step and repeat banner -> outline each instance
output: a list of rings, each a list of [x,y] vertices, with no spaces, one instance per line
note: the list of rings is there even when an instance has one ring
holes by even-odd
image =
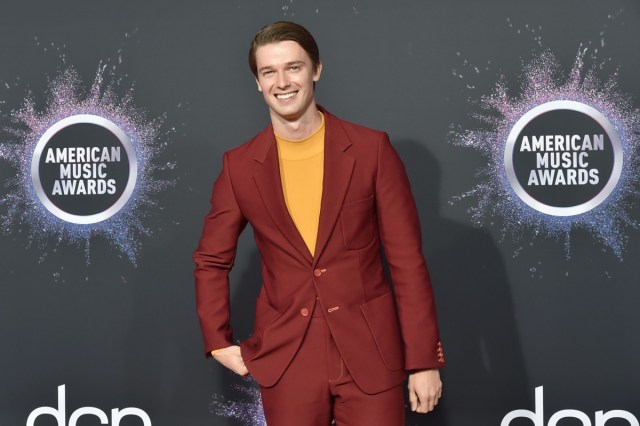
[[[246,141],[268,124],[270,118],[246,61],[250,40],[260,27],[277,20],[293,20],[306,26],[317,38],[324,67],[315,91],[319,103],[339,117],[388,132],[408,171],[423,226],[424,251],[432,276],[447,367],[442,371],[445,392],[434,414],[407,414],[407,425],[470,426],[639,426],[640,415],[640,209],[640,4],[635,0],[511,1],[268,0],[188,1],[38,1],[4,4],[0,20],[0,425],[5,426],[145,426],[264,425],[257,385],[249,378],[239,378],[205,357],[196,313],[191,255],[197,245],[213,181],[221,169],[223,152]],[[254,302],[260,287],[260,260],[250,228],[241,237],[231,281],[232,322],[237,340],[251,336]]]

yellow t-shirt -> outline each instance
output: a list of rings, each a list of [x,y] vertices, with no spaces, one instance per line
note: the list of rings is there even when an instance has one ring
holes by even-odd
[[[282,186],[286,205],[290,215],[311,254],[314,255],[317,236],[322,195],[325,125],[324,114],[322,118],[321,126],[310,136],[302,140],[294,141],[288,140],[276,135]]]

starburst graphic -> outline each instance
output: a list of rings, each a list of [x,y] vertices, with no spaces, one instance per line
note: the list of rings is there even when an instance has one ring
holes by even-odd
[[[236,400],[229,399],[219,395],[214,395],[211,409],[216,415],[237,420],[242,424],[246,426],[266,426],[266,421],[264,415],[259,389],[255,386],[255,382],[249,378],[243,378],[245,383],[233,385],[231,388],[242,396]]]
[[[479,109],[472,115],[480,124],[474,129],[453,129],[449,138],[454,144],[475,149],[487,157],[487,164],[478,174],[479,182],[469,191],[454,198],[454,203],[465,199],[477,201],[469,210],[475,225],[480,226],[487,220],[499,222],[504,236],[510,235],[515,239],[522,237],[524,230],[536,237],[564,239],[567,256],[570,256],[570,237],[572,230],[583,229],[612,251],[618,259],[622,260],[626,239],[625,228],[638,228],[638,224],[630,215],[629,211],[637,203],[640,178],[638,148],[640,129],[640,112],[634,106],[631,98],[620,90],[617,83],[617,71],[601,81],[602,64],[596,64],[594,52],[586,61],[588,49],[580,45],[572,69],[565,73],[552,52],[548,49],[536,54],[524,67],[518,95],[511,95],[508,89],[506,79],[503,75],[496,84],[493,92],[479,98]],[[614,127],[621,140],[624,160],[620,178],[615,188],[605,201],[588,212],[571,216],[556,216],[545,214],[528,206],[514,192],[508,180],[504,165],[505,148],[509,134],[516,123],[525,113],[542,104],[559,100],[579,102],[589,106],[603,114]]]
[[[66,58],[62,56],[65,67],[49,80],[45,105],[39,108],[32,93],[28,92],[21,106],[10,111],[0,125],[0,158],[15,168],[17,174],[5,183],[6,193],[0,197],[2,231],[7,234],[18,229],[27,228],[26,239],[28,244],[35,242],[42,245],[52,242],[56,244],[70,244],[83,247],[88,263],[90,259],[91,240],[96,237],[106,239],[110,245],[126,255],[134,266],[142,238],[152,231],[145,224],[145,218],[154,205],[157,194],[170,185],[169,181],[156,178],[155,173],[173,165],[158,166],[159,154],[165,146],[169,132],[162,133],[163,118],[148,119],[144,111],[135,105],[132,86],[123,87],[122,79],[117,76],[115,66],[107,69],[107,65],[99,64],[93,84],[85,85],[76,70],[71,66],[66,65]],[[55,124],[66,118],[81,114],[86,114],[101,117],[113,123],[127,135],[133,145],[137,162],[137,177],[135,189],[126,203],[118,212],[106,220],[88,224],[73,223],[61,219],[44,207],[34,189],[32,178],[32,159],[35,147],[43,134]]]

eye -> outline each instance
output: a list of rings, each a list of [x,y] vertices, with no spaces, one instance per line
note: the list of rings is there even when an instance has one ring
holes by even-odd
[[[271,76],[274,72],[273,70],[267,70],[262,72],[262,76],[265,77]]]
[[[301,67],[298,65],[293,65],[288,68],[292,71],[299,71]]]

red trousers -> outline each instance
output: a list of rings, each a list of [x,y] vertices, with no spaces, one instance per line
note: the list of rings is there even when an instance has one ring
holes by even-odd
[[[267,426],[329,426],[334,419],[336,426],[404,426],[405,410],[402,384],[378,394],[367,394],[361,391],[353,381],[334,343],[320,308],[314,310],[313,316],[300,349],[278,383],[272,387],[261,387],[261,393]]]

